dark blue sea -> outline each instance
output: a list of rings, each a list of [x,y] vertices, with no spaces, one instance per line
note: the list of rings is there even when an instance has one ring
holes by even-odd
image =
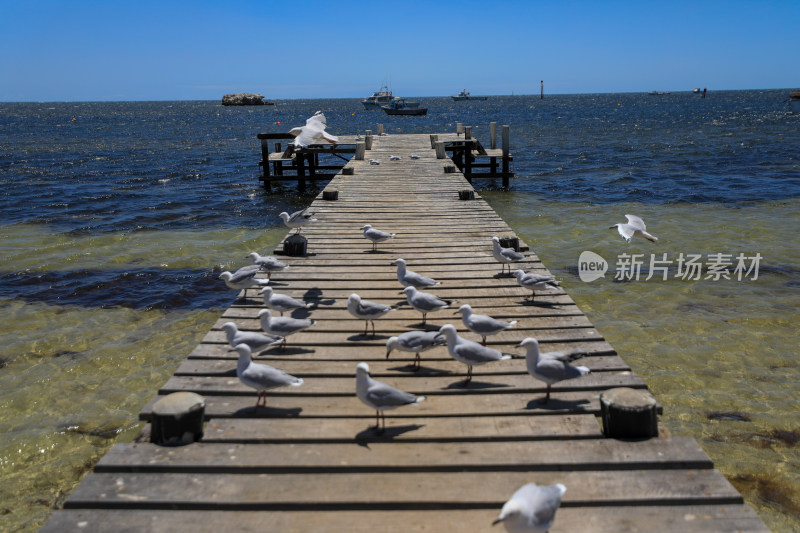
[[[383,124],[387,133],[452,133],[461,122],[487,145],[490,122],[510,126],[514,179],[508,192],[490,180],[475,182],[489,202],[535,250],[611,343],[646,381],[666,406],[664,420],[674,432],[695,436],[720,468],[774,529],[800,527],[800,416],[794,407],[800,373],[796,350],[796,312],[800,267],[796,233],[800,219],[800,116],[790,113],[787,89],[694,93],[492,96],[486,101],[453,102],[449,97],[415,97],[429,110],[425,117],[394,117],[363,109],[358,99],[277,100],[274,106],[224,107],[215,101],[0,103],[0,340],[5,348],[0,351],[0,453],[2,530],[36,530],[115,438],[130,439],[138,431],[138,411],[236,296],[217,281],[219,269],[239,265],[245,252],[270,250],[287,231],[276,214],[305,207],[325,183],[315,184],[301,196],[289,181],[267,194],[259,184],[260,132],[285,132],[321,109],[334,135],[356,134]],[[575,275],[578,253],[588,248],[607,256],[618,253],[619,238],[607,229],[630,211],[644,215],[665,253],[760,252],[765,258],[760,283],[628,284],[582,284]]]

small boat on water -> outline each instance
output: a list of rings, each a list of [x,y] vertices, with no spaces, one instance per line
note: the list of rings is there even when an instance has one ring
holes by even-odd
[[[800,114],[800,90],[796,90],[790,94],[790,104],[792,113]]]
[[[457,95],[451,95],[451,97],[454,101],[473,100],[486,100],[489,98],[486,96],[471,96],[469,92],[464,89]]]
[[[665,92],[653,90],[648,93],[650,95],[668,95],[671,93],[669,92]]]
[[[408,102],[402,98],[396,98],[389,103],[381,107],[387,115],[405,115],[418,116],[427,114],[427,108],[423,108],[419,107],[419,102]]]
[[[381,109],[383,105],[387,105],[396,100],[400,99],[400,97],[394,96],[389,88],[384,83],[379,90],[373,93],[373,95],[361,101],[361,102],[365,109]],[[420,104],[417,102],[407,102],[407,107],[414,107]]]

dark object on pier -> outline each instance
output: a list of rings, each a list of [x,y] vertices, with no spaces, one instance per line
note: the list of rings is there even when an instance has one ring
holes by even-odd
[[[657,415],[657,405],[655,399],[649,394],[643,391],[625,387],[619,387],[604,391],[600,396],[600,404],[604,435],[609,438],[629,439],[649,438],[658,436]]]
[[[322,199],[328,201],[334,201],[338,200],[338,192],[340,191],[333,189],[335,190],[323,190],[322,195]]]
[[[354,175],[354,167],[344,167],[342,170],[342,175]]]
[[[158,445],[175,446],[189,444],[200,440],[203,436],[203,424],[205,408],[205,398],[193,392],[176,392],[163,397],[153,405],[151,424],[150,442]]]
[[[459,193],[459,199],[462,200],[474,200],[475,198],[475,194],[474,190],[470,189],[466,189],[468,190],[460,190]]]
[[[520,253],[520,245],[518,237],[500,237],[499,240],[500,245],[505,248],[511,248]]]
[[[222,97],[222,105],[226,106],[261,105],[275,105],[271,102],[263,102],[264,96],[260,94],[244,93],[239,93],[235,94],[227,94]]]
[[[306,255],[307,249],[307,239],[301,235],[294,234],[283,240],[283,254],[292,257],[301,257]]]
[[[456,172],[456,168],[455,165],[445,165],[444,168],[444,173],[454,173]]]

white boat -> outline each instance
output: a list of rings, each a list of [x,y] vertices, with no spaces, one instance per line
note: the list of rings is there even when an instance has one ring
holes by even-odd
[[[800,114],[800,90],[790,93],[790,104],[792,113]]]
[[[383,106],[388,105],[395,101],[400,100],[400,97],[394,96],[391,91],[385,84],[381,86],[379,91],[373,93],[373,95],[361,101],[361,102],[365,109],[382,109]],[[406,102],[405,107],[419,107],[419,102]]]
[[[451,95],[451,97],[454,101],[473,100],[487,100],[488,96],[471,96],[469,92],[464,89],[457,95]]]

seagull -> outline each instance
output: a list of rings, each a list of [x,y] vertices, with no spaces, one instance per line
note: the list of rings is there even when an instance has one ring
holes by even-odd
[[[532,302],[535,297],[535,290],[542,290],[558,288],[559,284],[552,275],[545,275],[534,273],[526,273],[522,270],[518,269],[514,271],[518,284],[522,287],[531,290],[532,294],[530,298]],[[525,298],[527,301],[528,297]]]
[[[526,361],[528,372],[531,376],[547,384],[546,397],[542,403],[549,402],[551,384],[564,380],[576,378],[590,373],[590,369],[584,366],[573,366],[568,361],[572,355],[558,352],[551,352],[540,354],[538,341],[534,338],[528,336],[517,347],[526,347]]]
[[[270,309],[280,312],[282,317],[284,312],[290,312],[295,309],[303,308],[307,309],[311,308],[312,304],[295,299],[287,295],[275,293],[271,287],[264,287],[261,291],[265,305]]]
[[[423,276],[407,269],[405,259],[399,258],[391,263],[393,265],[397,265],[397,279],[404,287],[413,286],[417,288],[425,288],[439,285],[442,284],[429,277]]]
[[[409,331],[397,336],[390,337],[387,341],[386,346],[387,350],[386,357],[388,359],[391,352],[395,349],[403,351],[415,353],[415,361],[413,367],[415,371],[420,369],[421,362],[420,353],[445,344],[445,339],[440,335],[438,331]]]
[[[510,533],[545,532],[552,527],[556,512],[560,505],[561,499],[566,490],[564,484],[556,484],[549,486],[541,486],[534,483],[528,483],[518,489],[504,505],[497,519],[493,521],[492,526],[502,522],[506,530]]]
[[[227,322],[220,328],[225,332],[227,340],[231,347],[235,347],[240,344],[245,344],[253,351],[259,351],[271,345],[280,344],[283,340],[281,337],[264,335],[258,332],[240,331],[234,322]]]
[[[314,212],[308,212],[309,207],[306,209],[294,212],[291,215],[286,212],[281,212],[279,216],[287,227],[297,229],[296,234],[300,233],[302,226],[308,223],[317,221],[317,219],[313,218]]]
[[[400,156],[390,155],[389,159],[392,160],[401,160],[401,158]]]
[[[380,161],[374,159],[370,159],[370,161],[369,161],[371,165],[380,165]]]
[[[411,307],[422,313],[422,324],[426,324],[426,317],[427,313],[448,307],[454,301],[443,300],[432,294],[419,291],[413,286],[408,286],[401,292],[406,294],[407,301]]]
[[[462,313],[462,321],[469,330],[482,336],[482,344],[486,346],[486,337],[490,335],[494,335],[506,329],[513,327],[518,321],[509,322],[498,320],[486,315],[474,314],[470,305],[464,304],[457,310],[455,314]]]
[[[412,159],[419,159],[420,157],[420,156],[415,154],[411,154],[410,157]]]
[[[242,383],[259,391],[254,411],[260,406],[266,406],[266,394],[267,390],[285,386],[299,386],[303,384],[303,379],[292,376],[285,372],[265,364],[256,363],[252,361],[250,347],[246,344],[238,344],[234,349],[239,353],[239,357],[237,365],[237,376]]]
[[[372,227],[370,224],[367,224],[362,227],[364,237],[372,241],[373,245],[372,251],[377,251],[377,243],[385,241],[391,238],[394,238],[396,234],[392,233],[387,233]]]
[[[439,333],[445,336],[449,353],[454,359],[467,365],[468,367],[468,373],[463,385],[469,384],[472,378],[472,367],[476,365],[481,365],[493,361],[510,359],[511,355],[501,353],[501,352],[472,341],[463,338],[458,335],[454,326],[450,324],[446,324],[440,328]]]
[[[493,256],[502,264],[501,275],[504,271],[507,264],[509,267],[509,275],[511,272],[510,263],[523,260],[525,258],[524,254],[518,252],[512,248],[506,248],[501,246],[499,237],[492,237],[493,245]]]
[[[261,270],[266,272],[269,280],[272,273],[290,268],[290,266],[273,256],[262,256],[255,252],[252,252],[246,257],[251,259],[254,265],[258,266]]]
[[[253,287],[261,287],[265,286],[269,283],[269,279],[263,279],[255,277],[258,272],[258,269],[251,266],[249,270],[247,266],[232,273],[228,271],[224,271],[219,275],[218,279],[222,279],[229,288],[238,290]]]
[[[325,131],[326,125],[326,120],[325,116],[321,111],[317,111],[313,116],[307,119],[305,126],[292,128],[289,133],[295,136],[294,143],[296,147],[306,148],[312,144],[321,144],[325,142],[335,145],[338,141],[338,137],[329,134]]]
[[[373,337],[375,336],[375,330],[374,319],[379,318],[395,308],[394,306],[376,303],[370,301],[362,300],[358,294],[354,293],[349,296],[347,304],[347,309],[354,317],[365,320],[365,331],[363,335],[367,334],[369,323],[372,323]]]
[[[272,317],[271,313],[269,309],[262,309],[258,314],[262,330],[269,334],[276,335],[284,337],[281,347],[285,347],[286,343],[286,337],[316,324],[315,321],[308,319],[299,319],[291,317]]]
[[[425,396],[417,396],[397,389],[369,377],[369,366],[362,362],[356,366],[356,395],[366,405],[376,410],[376,425],[375,430],[379,435],[385,431],[385,418],[384,411],[407,405],[415,405],[424,400]],[[379,418],[383,418],[383,427],[381,427]]]
[[[639,236],[654,242],[658,240],[656,237],[648,233],[644,222],[639,216],[626,214],[627,223],[618,224],[612,225],[609,229],[617,228],[620,235],[621,235],[629,244],[634,236]]]

